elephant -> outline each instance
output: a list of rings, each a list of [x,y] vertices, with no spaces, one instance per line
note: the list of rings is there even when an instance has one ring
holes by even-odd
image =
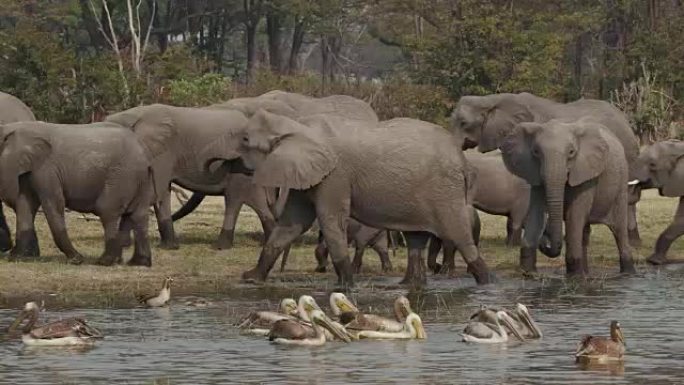
[[[551,120],[545,123],[531,122],[517,124],[501,145],[504,163],[512,173],[526,180],[533,188],[541,191],[541,195],[534,195],[530,202],[530,211],[548,213],[547,229],[549,238],[548,250],[551,255],[560,254],[563,231],[563,220],[565,220],[566,268],[567,275],[583,275],[588,273],[587,248],[590,232],[590,224],[602,223],[607,225],[613,234],[619,251],[621,273],[634,273],[634,268],[627,228],[629,167],[624,154],[624,148],[611,130],[588,117],[578,120]],[[530,231],[528,226],[542,227],[541,223],[526,223],[526,231],[534,232],[539,230]]]
[[[84,125],[62,125],[39,122],[21,122],[0,126],[2,150],[0,154],[0,198],[16,211],[17,216],[16,227],[16,244],[10,256],[15,259],[35,255],[37,251],[32,248],[39,243],[35,237],[34,221],[38,208],[42,207],[56,245],[67,257],[70,263],[81,264],[84,258],[74,247],[68,236],[64,215],[65,208],[80,212],[97,214],[100,218],[105,231],[105,249],[98,263],[107,265],[121,259],[122,249],[118,235],[119,222],[126,220],[131,221],[135,236],[135,250],[129,265],[151,266],[151,252],[147,234],[148,226],[148,207],[154,199],[154,188],[151,177],[151,161],[159,150],[152,144],[141,140],[129,130],[111,123],[100,123]]]
[[[635,165],[635,175],[642,186],[657,188],[661,196],[670,197],[676,197],[680,198],[673,220],[667,228],[658,236],[653,253],[646,261],[651,264],[658,265],[668,263],[667,253],[673,241],[684,234],[684,142],[676,140],[668,140],[655,143],[644,148],[639,156]]]
[[[232,246],[235,224],[241,205],[247,203],[258,215],[267,236],[275,225],[275,220],[270,205],[269,192],[251,183],[251,177],[237,173],[227,173],[223,178],[217,178],[204,167],[206,162],[218,155],[233,157],[232,167],[240,168],[238,149],[239,145],[238,133],[244,130],[248,118],[239,110],[227,108],[187,108],[155,104],[146,106],[136,107],[107,117],[107,121],[119,124],[130,129],[139,135],[151,139],[165,151],[152,163],[158,200],[155,209],[163,248],[176,249],[178,245],[173,227],[169,189],[172,182],[197,193],[190,200],[176,215],[177,220],[194,209],[205,195],[223,195],[226,203],[223,225],[214,247],[218,249],[226,249]]]
[[[541,123],[554,119],[574,119],[585,118],[590,119],[604,126],[617,137],[623,148],[630,170],[639,153],[638,142],[624,113],[605,101],[589,99],[582,99],[569,103],[563,104],[527,93],[512,94],[504,93],[482,96],[465,96],[460,99],[451,116],[449,129],[464,136],[464,148],[477,147],[480,152],[489,152],[501,147],[506,137],[518,123],[529,122],[537,122]],[[536,272],[536,250],[531,246],[538,244],[541,229],[534,227],[535,231],[528,231],[527,224],[520,257],[520,267],[525,271]],[[638,199],[639,192],[635,185],[630,191],[629,226],[630,242],[637,246],[640,242],[636,218],[636,209],[634,205]],[[543,222],[542,213],[530,211],[526,222],[539,224]],[[530,189],[530,199],[541,199],[542,190],[538,187]],[[542,247],[541,251],[551,257],[546,249]]]
[[[368,103],[350,96],[342,95],[334,95],[322,98],[315,98],[294,93],[275,90],[256,97],[235,98],[225,102],[207,107],[212,110],[238,110],[248,117],[253,116],[259,109],[291,118],[302,117],[324,113],[331,114],[349,119],[371,122],[378,122],[378,117]],[[234,229],[241,205],[246,204],[259,213],[265,207],[264,200],[264,195],[273,196],[273,192],[266,192],[250,183],[247,176],[233,173],[226,192],[226,213],[223,229],[215,247],[220,249],[233,247]],[[203,200],[206,194],[202,191],[195,190],[188,203],[171,216],[173,221],[179,220],[194,211]],[[263,220],[266,237],[270,231],[272,220],[268,218]],[[274,202],[268,201],[273,210]],[[259,217],[269,217],[262,213]]]
[[[301,234],[317,219],[332,257],[340,285],[353,286],[353,272],[348,257],[346,227],[349,216],[367,226],[403,231],[407,239],[410,260],[403,283],[419,285],[425,282],[425,268],[422,253],[431,234],[454,243],[468,264],[468,270],[479,284],[490,283],[493,278],[472,239],[466,192],[470,174],[461,150],[462,142],[439,126],[414,119],[399,118],[374,124],[344,119],[331,115],[320,115],[294,120],[261,110],[250,119],[242,139],[241,156],[246,167],[253,170],[253,182],[259,186],[287,189],[287,199],[276,226],[262,249],[257,266],[243,273],[244,281],[264,281],[282,250]]]
[[[4,124],[25,121],[35,121],[35,116],[29,107],[16,97],[2,92],[0,92],[0,124]],[[0,251],[6,252],[13,247],[11,233],[2,209],[2,203],[0,203]],[[38,245],[34,245],[31,249],[38,251]]]

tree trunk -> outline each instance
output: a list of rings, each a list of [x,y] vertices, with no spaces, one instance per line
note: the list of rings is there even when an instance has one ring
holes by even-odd
[[[253,80],[256,64],[256,34],[257,30],[256,25],[248,25],[246,29],[247,59],[247,80],[248,84],[251,84]]]
[[[282,73],[282,60],[281,43],[282,39],[281,16],[273,12],[268,14],[266,18],[267,24],[266,28],[268,37],[269,61],[271,70],[275,73],[279,74]]]
[[[302,46],[305,34],[305,19],[303,18],[295,17],[296,21],[293,32],[292,39],[292,44],[289,56],[288,64],[287,73],[291,75],[297,73],[299,70],[298,61],[298,57],[300,53]]]

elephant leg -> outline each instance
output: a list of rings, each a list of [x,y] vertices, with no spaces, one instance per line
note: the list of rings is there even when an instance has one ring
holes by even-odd
[[[455,256],[457,249],[454,243],[449,241],[443,241],[443,266],[439,273],[449,274],[453,274],[455,271]]]
[[[320,230],[319,232],[317,245],[315,249],[315,257],[317,261],[317,266],[314,272],[318,272],[322,273],[326,272],[328,263],[328,256],[329,252],[322,232]]]
[[[439,218],[442,227],[438,235],[445,244],[449,242],[453,243],[462,256],[467,265],[467,271],[472,274],[478,284],[486,284],[491,283],[496,279],[490,271],[485,261],[481,258],[478,248],[473,241],[472,232],[472,221],[470,218],[470,207],[463,205],[458,205],[450,212],[445,212],[445,215]]]
[[[636,247],[640,247],[642,243],[638,226],[636,204],[628,205],[628,230],[629,242],[632,246]]]
[[[672,243],[684,233],[684,197],[681,197],[680,199],[673,219],[669,226],[659,235],[655,245],[654,252],[647,260],[648,263],[654,265],[660,265],[668,262],[667,253]]]
[[[172,219],[171,204],[171,198],[170,191],[167,189],[163,194],[158,204],[154,205],[155,214],[157,220],[160,237],[160,248],[170,250],[174,250],[179,249],[179,244],[176,237]]]
[[[507,246],[512,247],[521,245],[523,230],[523,225],[525,221],[527,213],[528,206],[526,205],[523,207],[514,207],[512,211],[509,214],[507,221],[507,229],[508,233],[507,240]]]
[[[545,196],[543,187],[532,187],[530,191],[530,205],[525,220],[525,229],[520,252],[520,268],[525,272],[536,272],[537,249],[544,228],[545,202]]]
[[[240,210],[244,202],[241,198],[242,197],[229,195],[226,189],[224,196],[225,208],[223,225],[217,240],[213,245],[214,248],[218,250],[223,250],[230,249],[233,247],[235,227]]]
[[[582,266],[584,266],[584,273],[588,274],[588,245],[590,240],[591,232],[591,226],[587,223],[584,227],[583,231],[582,240]]]
[[[128,265],[135,266],[144,266],[151,267],[152,263],[151,247],[149,237],[149,222],[148,217],[149,215],[146,208],[140,208],[130,215],[130,219],[133,225],[134,237],[134,252],[132,258],[129,260]]]
[[[131,232],[133,231],[133,225],[130,219],[130,216],[125,215],[121,219],[119,226],[119,239],[120,245],[124,248],[130,247],[134,243],[131,236]],[[118,261],[115,263],[119,263],[122,261]]]
[[[472,234],[473,240],[475,245],[479,247],[481,228],[481,221],[478,213],[476,209],[472,206],[470,214]]]
[[[74,247],[68,235],[64,215],[64,202],[62,198],[57,197],[57,192],[55,192],[49,196],[41,197],[43,210],[45,216],[53,238],[58,249],[65,254],[69,263],[75,264],[79,264],[83,263],[84,258]],[[58,193],[61,194],[61,190]]]
[[[40,257],[40,251],[38,239],[35,230],[35,217],[40,206],[40,202],[37,196],[33,192],[28,185],[28,176],[24,175],[19,177],[20,181],[20,192],[15,206],[16,218],[16,243],[10,254],[10,260],[19,259],[29,257]]]
[[[3,207],[0,201],[0,251],[5,252],[11,250],[13,246],[12,241],[11,233],[5,217]]]
[[[611,215],[609,223],[606,223],[613,234],[618,250],[619,255],[620,269],[621,273],[626,274],[632,274],[636,273],[630,244],[628,222],[626,223],[624,219],[630,209],[627,203],[629,199],[625,195],[621,202],[618,202]]]
[[[131,225],[123,224],[126,222],[130,222],[131,220],[128,215],[122,217],[110,213],[101,215],[100,219],[104,230],[105,246],[104,252],[98,260],[97,264],[105,266],[110,266],[117,263],[121,263],[123,248],[120,235],[120,230],[121,226],[130,228]]]
[[[260,193],[257,191],[252,194],[258,196],[254,197],[246,202],[248,206],[254,210],[260,221],[264,233],[264,237],[262,244],[266,241],[276,225],[276,220],[272,211],[268,204],[268,201],[265,193]]]
[[[363,254],[364,256],[366,246],[361,246],[357,244],[355,247],[355,251],[354,256],[352,263],[352,269],[355,274],[357,274],[361,272],[361,268],[363,263]]]
[[[388,272],[394,270],[389,256],[389,242],[387,234],[387,231],[383,230],[384,231],[379,232],[376,238],[372,243],[371,247],[378,255],[380,259],[383,272]]]
[[[565,228],[565,241],[567,250],[565,255],[566,265],[566,274],[570,276],[586,275],[589,268],[585,264],[586,245],[584,245],[585,237],[585,227],[589,225],[589,217],[593,201],[594,188],[588,188],[578,187],[566,189]]]
[[[427,267],[435,274],[441,273],[442,265],[437,262],[437,258],[439,253],[442,248],[442,240],[435,236],[431,236],[429,242],[427,262]]]
[[[349,216],[349,200],[342,201],[337,205],[331,205],[330,202],[316,204],[317,218],[326,243],[328,247],[333,264],[338,275],[338,285],[346,287],[353,286],[353,273],[348,256],[347,219]]]
[[[424,232],[415,232],[403,232],[406,238],[408,250],[408,259],[407,268],[404,279],[401,282],[401,284],[408,285],[415,287],[420,287],[427,283],[425,263],[423,259],[423,253],[426,245],[431,236],[431,234]]]
[[[278,221],[276,226],[263,247],[256,267],[243,273],[242,278],[246,282],[265,281],[270,271],[273,267],[277,259],[285,248],[291,244],[294,240],[309,229],[316,217],[316,212],[314,207],[304,192],[300,191],[292,191],[281,216]]]

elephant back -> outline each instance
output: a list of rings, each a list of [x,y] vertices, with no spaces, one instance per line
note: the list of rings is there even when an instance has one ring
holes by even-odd
[[[6,93],[0,92],[0,124],[5,123],[10,123],[24,121],[35,121],[35,116],[29,107],[16,97]]]

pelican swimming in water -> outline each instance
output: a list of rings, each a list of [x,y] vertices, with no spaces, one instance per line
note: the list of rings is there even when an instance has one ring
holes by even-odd
[[[277,344],[288,345],[311,346],[320,346],[326,343],[328,339],[324,331],[326,330],[339,339],[347,343],[351,341],[348,334],[331,320],[320,310],[315,309],[307,313],[312,325],[308,327],[300,322],[289,320],[282,320],[275,322],[269,334],[269,340]]]
[[[173,282],[173,278],[169,277],[166,277],[163,282],[162,286],[160,290],[157,294],[149,295],[138,295],[137,298],[140,303],[149,307],[161,307],[167,305],[171,295],[171,283]]]
[[[614,361],[623,361],[625,352],[625,341],[618,321],[612,321],[610,325],[610,337],[605,337],[585,336],[578,346],[575,356],[578,363]]]
[[[543,335],[541,330],[531,316],[527,307],[523,304],[517,303],[514,311],[508,313],[514,321],[512,324],[523,337],[527,339],[541,339]]]
[[[247,317],[243,318],[237,326],[242,329],[245,329],[248,334],[251,334],[264,336],[268,335],[270,329],[275,322],[284,319],[291,319],[296,320],[299,314],[297,302],[291,298],[285,298],[281,300],[279,307],[280,312],[268,311],[257,311],[250,313]]]
[[[520,333],[513,325],[515,321],[509,316],[507,312],[502,310],[496,311],[484,308],[471,317],[471,322],[465,328],[462,334],[462,340],[466,342],[481,343],[503,343],[508,341],[508,332],[504,326],[505,325],[519,340],[524,341],[524,337]]]
[[[357,334],[358,339],[426,339],[427,337],[422,321],[416,313],[410,313],[406,318],[405,322],[401,331],[396,332],[388,331],[361,330]]]
[[[394,302],[394,310],[395,320],[372,314],[367,314],[361,313],[357,307],[342,293],[332,293],[330,297],[330,304],[333,314],[339,317],[340,322],[348,330],[366,330],[379,331],[400,332],[404,330],[405,325],[404,321],[412,311],[409,300],[403,296],[399,296]]]
[[[77,317],[57,321],[40,326],[36,326],[38,319],[40,310],[38,306],[35,302],[28,302],[10,327],[8,332],[12,333],[26,318],[28,321],[22,330],[22,340],[25,345],[32,346],[61,346],[90,345],[94,343],[96,339],[100,339],[104,337],[100,331],[86,323],[85,319]]]

